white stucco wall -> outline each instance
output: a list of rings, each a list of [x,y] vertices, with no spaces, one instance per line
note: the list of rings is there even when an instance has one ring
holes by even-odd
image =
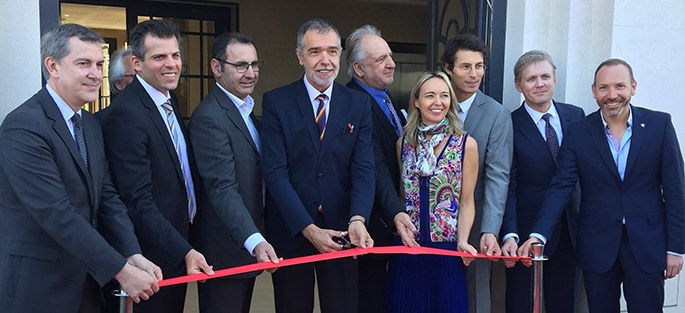
[[[650,1],[638,0],[509,0],[507,6],[505,66],[503,105],[511,110],[518,107],[524,98],[515,90],[513,79],[513,66],[520,55],[529,50],[535,49],[544,50],[551,54],[557,66],[557,84],[555,90],[555,99],[583,107],[586,113],[597,111],[598,107],[590,92],[595,68],[601,61],[613,57],[624,59],[632,66],[637,84],[636,94],[631,101],[634,105],[671,113],[682,151],[685,146],[685,45],[685,1],[657,0]],[[679,276],[665,282],[666,288],[664,312],[685,312],[685,279],[682,271]]]
[[[4,13],[0,23],[0,42],[4,43],[0,51],[0,94],[3,98],[0,102],[0,120],[4,119],[5,115],[22,103],[41,88],[40,59],[40,39],[39,6],[37,0],[5,0],[0,2],[0,12]]]

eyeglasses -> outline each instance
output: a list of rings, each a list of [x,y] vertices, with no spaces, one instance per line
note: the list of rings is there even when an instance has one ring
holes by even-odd
[[[486,68],[485,64],[479,63],[474,66],[471,64],[461,64],[456,66],[460,71],[464,73],[468,73],[471,72],[472,69],[475,68],[477,72],[481,72],[485,70]]]
[[[236,63],[229,62],[225,60],[218,58],[214,58],[222,63],[226,63],[231,65],[235,67],[237,72],[241,74],[247,72],[248,68],[251,67],[254,72],[259,72],[260,68],[264,65],[264,61],[260,60],[255,61],[251,63],[244,62]]]

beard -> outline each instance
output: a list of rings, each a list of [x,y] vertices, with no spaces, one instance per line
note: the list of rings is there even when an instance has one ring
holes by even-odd
[[[325,86],[327,87],[331,85],[337,77],[339,72],[338,68],[329,67],[325,68],[319,68],[309,69],[305,64],[304,68],[307,78],[314,84],[321,86]],[[322,70],[324,69],[331,70],[334,72],[327,77],[318,77],[316,71],[318,70]]]

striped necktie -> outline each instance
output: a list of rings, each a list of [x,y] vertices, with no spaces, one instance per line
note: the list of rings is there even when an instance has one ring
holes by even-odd
[[[326,119],[325,115],[326,111],[325,106],[325,101],[328,97],[324,94],[321,94],[315,98],[319,101],[319,104],[315,120],[319,130],[319,137],[320,141],[322,141],[325,133],[326,125]]]
[[[181,169],[184,182],[184,186],[186,191],[188,212],[188,216],[191,223],[196,214],[195,194],[194,194],[192,177],[188,170],[185,169],[184,163],[184,154],[180,150],[178,133],[176,127],[176,119],[171,104],[167,101],[161,105],[166,111],[167,124],[168,124],[170,131],[172,135],[172,139]]]
[[[398,136],[402,136],[403,132],[403,129],[401,121],[391,101],[390,97],[386,95],[385,103],[390,114],[395,128],[395,130]]]

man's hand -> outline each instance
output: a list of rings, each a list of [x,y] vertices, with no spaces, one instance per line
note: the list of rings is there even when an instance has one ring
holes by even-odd
[[[214,275],[213,267],[209,265],[206,261],[205,257],[194,249],[191,249],[184,258],[186,266],[187,274],[189,275],[203,272],[208,275]],[[199,282],[204,282],[207,280],[203,280]]]
[[[415,239],[416,229],[415,225],[411,221],[410,217],[407,213],[401,212],[396,215],[393,219],[398,233],[404,245],[409,247],[414,246],[419,246]]]
[[[517,256],[517,250],[518,246],[517,246],[515,237],[513,236],[508,238],[507,238],[502,247],[502,255],[505,256]],[[514,259],[503,259],[503,260],[505,267],[510,268],[514,267],[517,261]]]
[[[342,237],[347,235],[347,232],[343,231],[339,231],[327,229],[322,229],[312,223],[307,226],[301,232],[310,243],[321,253],[325,253],[338,251],[342,250],[343,247],[332,239],[334,237]]]
[[[277,256],[272,245],[265,241],[262,241],[255,246],[254,251],[255,256],[258,262],[264,262],[269,261],[273,263],[279,263],[280,259]],[[278,268],[270,268],[266,270],[270,273],[274,273]]]
[[[127,258],[128,262],[132,265],[141,269],[148,273],[151,276],[156,279],[156,282],[163,279],[163,274],[161,268],[147,259],[143,255],[139,254],[133,254]]]
[[[127,292],[129,296],[135,303],[139,303],[141,300],[148,300],[150,296],[159,291],[159,287],[157,284],[157,279],[150,275],[145,271],[128,263],[113,277],[120,283],[122,289]]]
[[[519,248],[517,251],[517,255],[520,257],[527,257],[531,256],[532,252],[531,245],[534,243],[538,242],[542,242],[539,238],[533,237],[531,237],[523,243]],[[527,267],[530,267],[532,264],[532,260],[528,259],[524,260],[521,260],[521,263]]]
[[[356,215],[350,218],[350,222],[348,226],[348,231],[350,238],[350,242],[358,247],[364,248],[368,248],[373,247],[374,243],[365,226],[363,217]]]
[[[457,251],[466,252],[471,254],[475,257],[462,257],[462,259],[464,266],[468,266],[475,258],[477,251],[472,245],[468,244],[469,243],[465,241],[461,241],[457,243]]]
[[[670,254],[667,253],[667,266],[665,272],[664,278],[669,279],[675,277],[681,270],[683,266],[683,257],[681,256]]]
[[[481,236],[480,245],[480,249],[483,254],[490,256],[500,256],[502,253],[498,243],[495,235],[491,233],[483,233]],[[499,259],[489,259],[495,262]]]

